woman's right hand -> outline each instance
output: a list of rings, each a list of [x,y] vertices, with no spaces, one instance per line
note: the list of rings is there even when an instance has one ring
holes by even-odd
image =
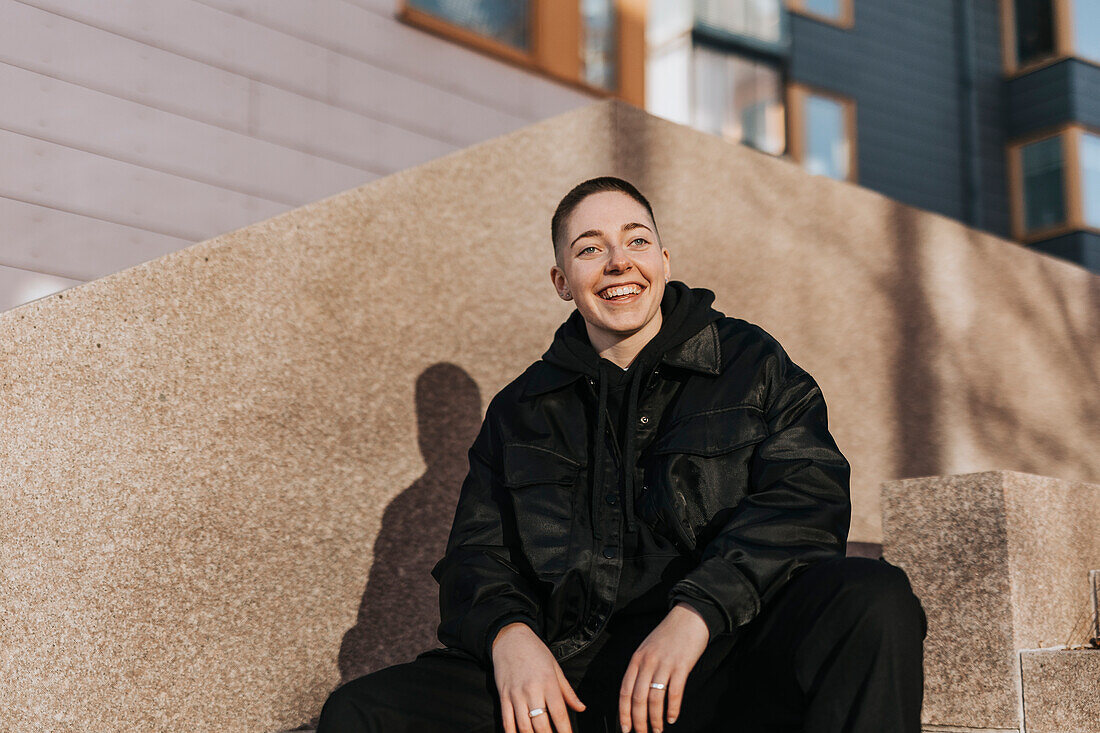
[[[578,698],[548,647],[525,622],[513,622],[502,627],[493,642],[491,649],[495,680],[501,704],[503,723],[506,733],[572,733],[566,704],[579,712],[587,707]],[[534,708],[542,708],[545,712],[532,718],[528,713]]]

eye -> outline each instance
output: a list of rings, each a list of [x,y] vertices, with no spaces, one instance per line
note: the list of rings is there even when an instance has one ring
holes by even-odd
[[[644,238],[639,237],[632,241],[632,243],[640,241],[644,244],[648,244],[648,240]]]
[[[584,248],[577,253],[580,254],[584,254],[587,250],[591,249],[595,249],[595,247],[590,245]]]

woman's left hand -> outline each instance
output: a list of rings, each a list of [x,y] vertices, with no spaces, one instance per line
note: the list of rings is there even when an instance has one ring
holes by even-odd
[[[619,708],[620,723],[623,731],[633,730],[637,733],[660,733],[664,727],[666,692],[667,696],[667,721],[672,724],[679,715],[686,679],[709,642],[709,630],[701,614],[689,605],[682,602],[676,604],[661,622],[643,641],[632,656],[620,689]],[[664,683],[665,689],[651,688],[650,683]]]

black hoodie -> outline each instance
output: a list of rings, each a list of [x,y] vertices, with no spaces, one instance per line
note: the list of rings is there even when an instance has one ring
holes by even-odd
[[[604,436],[607,418],[612,420],[612,431],[619,442],[624,467],[636,464],[633,440],[639,389],[668,350],[681,344],[723,314],[711,307],[715,294],[706,288],[691,288],[681,281],[673,280],[666,284],[661,306],[662,324],[658,333],[648,342],[625,370],[597,353],[589,340],[584,319],[577,309],[558,329],[543,359],[596,380],[599,392],[596,436]],[[669,587],[691,568],[669,540],[653,533],[645,523],[637,521],[632,470],[620,476],[626,525],[623,547],[623,568],[613,615],[641,615],[662,617],[672,605],[682,599],[701,612],[713,636],[723,625],[723,614],[709,599],[681,594],[666,600]],[[594,453],[595,475],[601,475],[600,468],[608,458],[606,440],[597,438]]]

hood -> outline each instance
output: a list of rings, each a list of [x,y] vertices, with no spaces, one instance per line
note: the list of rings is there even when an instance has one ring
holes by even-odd
[[[715,297],[713,292],[704,288],[692,288],[677,279],[666,284],[661,304],[662,325],[659,331],[641,350],[629,367],[629,385],[626,392],[628,426],[634,426],[639,390],[667,351],[689,339],[713,321],[722,318],[723,314],[711,307]],[[596,381],[599,386],[595,455],[595,475],[600,475],[606,451],[604,436],[607,417],[607,391],[609,380],[622,376],[609,374],[606,370],[618,368],[601,359],[589,340],[584,319],[579,310],[575,310],[557,330],[551,346],[543,355],[544,360],[569,371],[577,372]],[[628,531],[635,529],[633,471],[625,470],[624,509]],[[624,449],[624,465],[629,467],[634,465],[634,432],[631,428],[627,433]]]

